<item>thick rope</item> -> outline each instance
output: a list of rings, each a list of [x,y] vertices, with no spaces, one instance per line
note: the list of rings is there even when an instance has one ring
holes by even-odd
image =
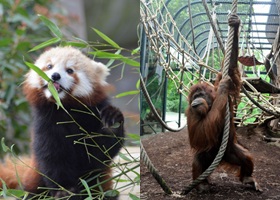
[[[150,108],[152,112],[156,118],[157,121],[166,129],[173,132],[178,132],[182,130],[186,125],[181,126],[180,128],[176,129],[170,127],[162,120],[153,104],[150,97],[148,92],[145,86],[144,80],[143,79],[141,74],[140,77],[140,84],[142,92],[145,97],[146,100],[149,105]]]
[[[141,154],[140,152],[141,160],[149,170],[150,172],[159,184],[166,194],[172,194],[172,192],[170,188],[167,185],[164,179],[159,175],[158,171],[154,166],[150,160],[142,144],[142,142],[140,142],[140,148]]]

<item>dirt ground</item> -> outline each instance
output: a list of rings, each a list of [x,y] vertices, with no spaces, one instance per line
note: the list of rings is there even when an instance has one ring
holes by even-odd
[[[210,177],[211,186],[210,187],[210,192],[205,194],[199,194],[193,189],[190,193],[183,197],[166,195],[147,169],[145,165],[141,162],[141,199],[146,200],[159,200],[190,199],[211,199],[220,200],[231,199],[250,200],[265,199],[267,200],[280,199],[280,148],[270,143],[263,141],[261,135],[257,134],[252,135],[238,134],[239,141],[247,147],[254,156],[255,166],[254,175],[258,181],[263,191],[262,193],[254,191],[250,186],[244,186],[232,172],[228,172],[221,168],[215,170]],[[155,167],[157,168],[160,174],[165,180],[172,191],[180,193],[184,188],[190,184],[192,180],[191,175],[192,154],[189,145],[186,131],[182,131],[176,133],[168,132],[155,135],[144,136],[141,140],[146,151]]]

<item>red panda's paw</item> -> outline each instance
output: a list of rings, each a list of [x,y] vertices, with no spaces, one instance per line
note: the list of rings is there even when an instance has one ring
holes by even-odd
[[[102,109],[100,114],[102,122],[103,122],[105,127],[114,129],[123,128],[124,118],[122,112],[117,108],[110,105]]]

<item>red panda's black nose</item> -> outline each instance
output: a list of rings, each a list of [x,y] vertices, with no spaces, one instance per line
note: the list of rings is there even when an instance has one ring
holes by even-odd
[[[53,81],[58,81],[61,77],[59,73],[55,72],[56,73],[53,73],[51,77]]]

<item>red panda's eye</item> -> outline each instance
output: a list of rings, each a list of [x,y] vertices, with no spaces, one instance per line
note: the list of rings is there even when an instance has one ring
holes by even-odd
[[[70,68],[66,69],[66,72],[69,74],[73,74],[74,72],[74,70]]]
[[[48,64],[47,67],[47,69],[52,69],[53,67],[53,65],[52,64]]]

